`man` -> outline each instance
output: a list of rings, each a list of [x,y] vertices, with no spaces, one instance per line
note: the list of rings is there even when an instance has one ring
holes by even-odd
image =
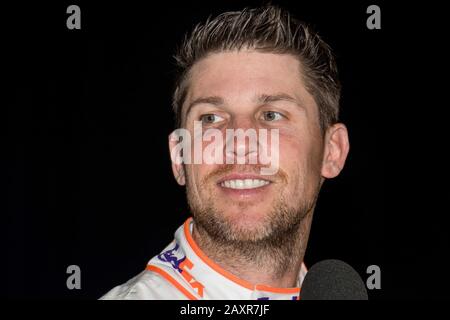
[[[173,105],[180,131],[169,139],[174,177],[180,185],[186,185],[187,197],[192,216],[175,232],[175,240],[158,255],[150,260],[146,269],[128,282],[111,290],[102,299],[299,299],[301,283],[306,272],[303,261],[315,205],[319,191],[325,179],[337,176],[343,168],[349,149],[348,133],[345,126],[338,122],[340,89],[335,60],[328,45],[306,25],[292,18],[288,12],[272,5],[238,12],[228,12],[197,26],[185,40],[176,57],[180,72],[173,98]],[[206,161],[202,152],[200,160],[194,155],[200,145],[204,151],[212,145],[213,161]],[[252,131],[264,134],[252,141],[250,134],[239,140],[239,133]],[[270,169],[267,161],[263,163],[262,153],[272,154]],[[214,135],[215,139],[207,138],[208,134]],[[180,140],[185,144],[180,149]]]

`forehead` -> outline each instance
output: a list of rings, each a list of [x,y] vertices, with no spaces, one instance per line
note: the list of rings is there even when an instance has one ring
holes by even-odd
[[[264,53],[251,50],[234,51],[215,53],[210,54],[195,64],[189,72],[189,88],[185,99],[185,103],[204,96],[220,96],[231,103],[235,100],[241,102],[252,97],[256,94],[262,94],[285,93],[294,96],[299,100],[305,102],[314,102],[311,95],[307,92],[302,77],[301,65],[298,59],[289,54]]]

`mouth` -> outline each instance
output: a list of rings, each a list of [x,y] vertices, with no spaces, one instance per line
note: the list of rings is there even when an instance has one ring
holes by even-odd
[[[220,183],[220,186],[225,188],[234,189],[253,189],[262,187],[267,185],[271,182],[270,181],[258,179],[234,179],[230,180],[226,180]]]
[[[235,175],[230,175],[221,179],[218,183],[220,187],[228,189],[241,190],[248,190],[261,188],[269,185],[272,181],[264,179],[259,176],[240,174],[233,174]]]

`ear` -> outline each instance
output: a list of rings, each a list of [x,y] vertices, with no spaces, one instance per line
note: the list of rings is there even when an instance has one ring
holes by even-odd
[[[183,149],[179,148],[179,144],[181,137],[174,132],[169,135],[169,149],[171,158],[173,174],[175,178],[179,185],[185,185],[186,181],[185,176],[184,166],[182,162],[182,155]]]
[[[345,125],[341,123],[337,123],[328,128],[325,137],[325,143],[323,160],[321,173],[324,178],[334,178],[340,173],[344,166],[349,150],[349,144],[348,133],[347,129]]]

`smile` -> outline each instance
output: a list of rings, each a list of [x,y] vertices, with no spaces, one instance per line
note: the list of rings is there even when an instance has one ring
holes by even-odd
[[[262,187],[269,184],[270,182],[265,180],[257,179],[234,179],[232,180],[226,180],[220,183],[220,186],[225,188],[236,189],[253,189],[257,188]]]

